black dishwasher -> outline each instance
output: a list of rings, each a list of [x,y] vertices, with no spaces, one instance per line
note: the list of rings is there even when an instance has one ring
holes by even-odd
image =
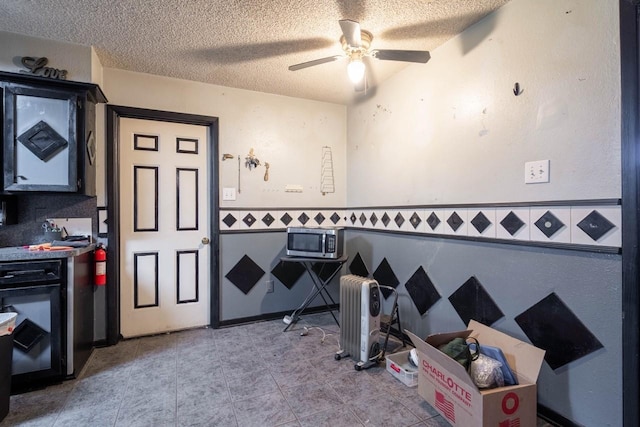
[[[48,380],[61,379],[65,371],[66,361],[66,347],[64,326],[65,306],[63,298],[66,289],[61,260],[45,261],[18,262],[12,263],[0,263],[0,312],[17,312],[16,327],[13,333],[12,391],[18,390],[30,384],[39,383]]]

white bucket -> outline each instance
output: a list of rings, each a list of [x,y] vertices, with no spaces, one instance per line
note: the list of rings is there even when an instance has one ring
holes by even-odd
[[[0,313],[0,336],[8,335],[12,333],[15,327],[16,318],[18,313],[8,312],[10,313]]]

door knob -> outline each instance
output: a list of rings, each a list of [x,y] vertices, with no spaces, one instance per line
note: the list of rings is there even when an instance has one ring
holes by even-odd
[[[203,237],[201,241],[203,245],[208,245],[210,243],[210,239],[206,237]]]

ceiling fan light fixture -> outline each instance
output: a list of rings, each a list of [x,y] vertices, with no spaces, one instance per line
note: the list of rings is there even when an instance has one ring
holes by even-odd
[[[347,67],[348,76],[353,83],[359,83],[363,79],[365,72],[365,65],[361,59],[362,58],[353,58],[350,62]]]

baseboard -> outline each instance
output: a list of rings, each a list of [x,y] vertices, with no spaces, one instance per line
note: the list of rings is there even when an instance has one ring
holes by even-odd
[[[110,345],[106,339],[104,339],[100,340],[94,341],[93,346],[95,348],[100,348],[110,346]]]
[[[236,326],[242,324],[254,323],[260,321],[264,321],[282,319],[286,315],[290,315],[292,310],[262,314],[260,315],[247,317],[228,320],[223,320],[219,322],[220,327]],[[336,304],[335,305],[312,307],[307,308],[301,316],[302,319],[307,314],[312,314],[324,312],[328,312],[330,310],[338,310],[340,305]]]
[[[556,412],[544,406],[545,405],[537,404],[537,413],[538,417],[555,426],[560,427],[583,427],[582,425],[574,422],[568,419]]]

